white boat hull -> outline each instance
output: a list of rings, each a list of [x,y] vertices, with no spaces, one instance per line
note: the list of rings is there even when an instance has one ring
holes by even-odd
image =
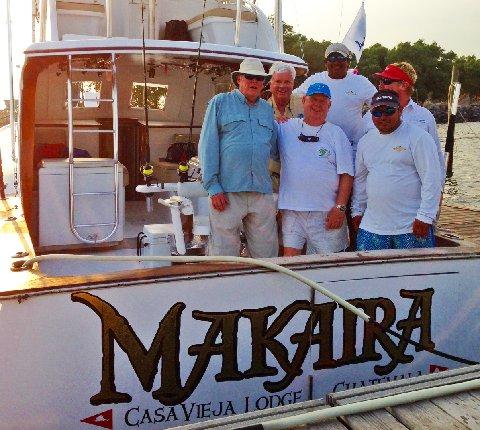
[[[279,274],[252,270],[166,277],[151,281],[91,286],[69,287],[67,282],[61,289],[30,291],[26,295],[4,294],[0,301],[0,360],[4,370],[0,375],[0,428],[45,429],[85,429],[92,420],[102,428],[165,428],[323,397],[326,393],[413,376],[463,365],[451,360],[436,356],[364,327],[365,323],[299,282]],[[479,361],[477,308],[480,300],[480,289],[477,281],[480,264],[479,256],[388,261],[362,259],[348,263],[327,265],[313,262],[295,269],[371,314],[376,308],[376,319],[420,344],[473,361]]]

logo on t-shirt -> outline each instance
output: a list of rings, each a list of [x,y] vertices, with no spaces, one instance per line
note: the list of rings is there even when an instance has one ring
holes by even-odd
[[[318,151],[319,158],[320,157],[327,157],[331,154],[329,150],[325,148],[320,148]]]
[[[345,93],[348,95],[356,96],[357,94],[356,92],[352,90],[349,90]]]
[[[393,150],[397,152],[403,152],[407,150],[406,148],[400,145],[399,146],[393,147]]]

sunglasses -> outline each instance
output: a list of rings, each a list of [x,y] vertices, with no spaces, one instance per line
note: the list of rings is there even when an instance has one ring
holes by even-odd
[[[388,106],[383,109],[378,109],[376,108],[371,111],[372,116],[376,118],[379,118],[383,116],[387,116],[387,117],[391,116],[397,112],[398,108],[396,108]]]
[[[342,55],[335,54],[331,54],[327,56],[327,61],[332,62],[344,62],[348,61],[348,58]]]
[[[385,85],[391,85],[392,83],[401,82],[402,82],[401,80],[397,80],[386,78],[380,78],[379,81]]]
[[[265,80],[265,78],[261,76],[257,75],[245,74],[242,75],[248,80],[254,80],[260,82],[266,81]]]
[[[309,136],[305,135],[302,133],[300,133],[300,134],[298,137],[299,140],[303,142],[313,143],[319,141],[319,137],[317,136]]]

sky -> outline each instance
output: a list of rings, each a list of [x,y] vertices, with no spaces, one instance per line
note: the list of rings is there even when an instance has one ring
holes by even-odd
[[[451,50],[460,55],[474,55],[480,59],[480,0],[400,0],[396,2],[381,0],[364,0],[367,19],[367,34],[365,47],[378,43],[390,48],[403,41],[413,42],[423,38],[427,43],[436,42],[447,51]],[[318,40],[342,41],[361,4],[361,0],[283,0],[283,20],[294,27],[295,31]],[[23,62],[23,51],[31,42],[31,0],[11,0],[15,82],[19,79],[20,66]],[[3,108],[3,100],[9,98],[6,0],[0,0],[0,108]],[[269,15],[273,13],[274,0],[257,0],[257,4]],[[18,97],[17,86],[15,92]]]

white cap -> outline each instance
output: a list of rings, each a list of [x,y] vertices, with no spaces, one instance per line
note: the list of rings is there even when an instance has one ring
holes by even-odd
[[[326,48],[325,54],[325,58],[326,58],[332,53],[339,53],[348,58],[350,58],[352,54],[351,53],[351,52],[344,44],[340,43],[334,43],[330,45]]]

